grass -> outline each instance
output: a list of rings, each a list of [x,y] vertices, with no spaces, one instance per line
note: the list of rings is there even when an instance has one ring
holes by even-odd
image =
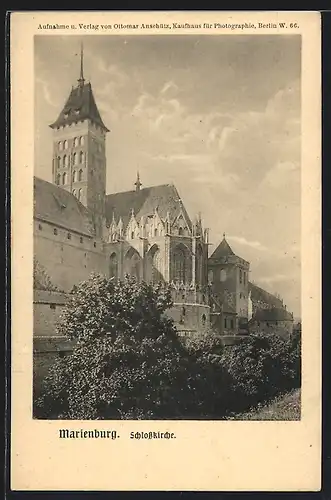
[[[274,420],[283,421],[291,421],[300,420],[301,416],[301,393],[300,389],[296,389],[284,395],[279,396],[270,402],[260,405],[256,408],[252,409],[248,412],[236,415],[233,419],[238,420],[276,421]]]

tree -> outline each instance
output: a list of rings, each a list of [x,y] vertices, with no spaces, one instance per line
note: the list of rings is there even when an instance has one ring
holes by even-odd
[[[190,363],[186,349],[179,340],[172,320],[163,313],[172,305],[170,289],[163,285],[152,286],[145,283],[139,283],[133,278],[127,277],[122,281],[95,275],[74,289],[71,299],[58,326],[58,333],[66,336],[74,343],[73,352],[68,356],[56,360],[45,381],[43,393],[37,404],[37,416],[48,418],[97,419],[146,418],[180,418],[187,411],[186,407],[189,401],[190,386],[186,382]]]
[[[60,291],[58,287],[52,283],[52,282],[44,267],[42,266],[36,258],[34,258],[33,263],[33,288],[38,290],[55,291]]]

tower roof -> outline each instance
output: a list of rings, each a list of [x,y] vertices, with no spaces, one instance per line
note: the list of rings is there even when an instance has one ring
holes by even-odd
[[[54,128],[74,123],[83,120],[89,119],[94,123],[102,127],[107,132],[109,131],[103,122],[96,104],[90,82],[85,84],[83,79],[79,84],[79,85],[72,89],[63,109],[55,122],[50,125],[51,128]]]
[[[211,256],[210,258],[213,259],[217,259],[231,255],[235,255],[233,251],[227,241],[226,240],[225,235],[224,233],[223,238],[223,239],[218,246],[214,251]]]
[[[77,86],[73,87],[63,109],[55,122],[50,125],[51,128],[54,128],[74,123],[83,120],[89,119],[94,123],[102,127],[107,132],[109,131],[103,122],[95,101],[91,85],[91,83],[85,83],[83,64],[84,60],[83,55],[83,46],[81,46],[80,65],[80,72]]]

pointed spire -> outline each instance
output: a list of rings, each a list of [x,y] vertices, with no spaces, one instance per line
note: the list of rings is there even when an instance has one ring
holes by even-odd
[[[81,47],[80,64],[80,76],[78,80],[79,86],[81,87],[83,86],[85,81],[84,76],[83,66],[84,58],[83,47],[83,43],[81,43]]]
[[[139,192],[142,185],[141,181],[140,183],[140,178],[139,171],[137,171],[137,178],[135,184],[136,188],[136,192]]]

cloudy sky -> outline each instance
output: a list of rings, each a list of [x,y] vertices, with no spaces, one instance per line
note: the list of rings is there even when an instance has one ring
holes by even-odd
[[[48,125],[56,119],[79,75],[79,60],[80,42],[84,42],[85,78],[91,81],[95,97],[104,122],[111,131],[107,139],[107,192],[132,190],[138,169],[144,186],[174,182],[190,214],[201,212],[206,226],[210,228],[211,252],[224,232],[235,253],[251,262],[251,280],[268,290],[280,294],[291,311],[300,316],[300,114],[301,42],[298,36],[233,35],[201,36],[90,36],[35,36],[35,174],[51,182],[52,134]]]

